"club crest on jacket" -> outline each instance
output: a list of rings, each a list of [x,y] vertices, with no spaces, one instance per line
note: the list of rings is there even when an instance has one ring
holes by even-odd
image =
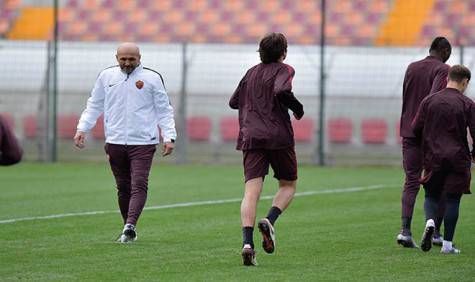
[[[144,82],[140,80],[137,80],[135,84],[138,89],[142,89],[144,85]]]

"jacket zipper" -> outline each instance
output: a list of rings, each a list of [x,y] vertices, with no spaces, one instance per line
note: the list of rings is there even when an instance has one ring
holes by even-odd
[[[126,92],[125,97],[125,104],[126,108],[125,117],[125,145],[127,145],[128,141],[128,121],[127,117],[128,113],[128,96]],[[127,74],[125,81],[128,81],[130,74]],[[127,88],[127,83],[126,86],[125,84],[126,88]]]

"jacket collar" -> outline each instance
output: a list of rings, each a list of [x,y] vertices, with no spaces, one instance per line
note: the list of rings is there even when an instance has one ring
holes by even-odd
[[[449,87],[448,87],[445,89],[449,92],[451,92],[459,94],[463,94],[461,91],[455,88]]]
[[[426,59],[430,59],[438,61],[443,62],[442,59],[438,58],[438,57],[431,55],[430,55],[426,57]]]

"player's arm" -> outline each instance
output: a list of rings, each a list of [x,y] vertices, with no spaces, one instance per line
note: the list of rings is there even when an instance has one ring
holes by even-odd
[[[411,124],[412,129],[417,141],[421,142],[422,138],[422,134],[425,122],[426,116],[426,110],[427,98],[425,98],[421,103],[419,106],[417,113],[413,120]]]
[[[292,91],[292,80],[295,74],[295,70],[292,67],[288,66],[285,68],[281,68],[277,74],[274,83],[274,87],[273,92],[274,94],[282,104],[288,108],[293,112],[296,119],[300,119],[304,116],[303,106],[297,99],[294,95]]]
[[[244,86],[244,81],[246,76],[244,76],[239,83],[238,86],[231,97],[229,101],[229,104],[230,108],[235,109],[239,109],[239,97],[241,90]]]
[[[158,124],[161,130],[162,140],[163,138],[164,144],[162,150],[162,156],[166,156],[172,153],[174,147],[174,143],[177,136],[175,126],[174,111],[162,82],[158,77],[156,80],[156,85],[154,96],[154,103],[156,111]]]
[[[0,165],[5,166],[12,165],[20,162],[23,154],[23,150],[22,150],[16,137],[15,136],[13,131],[7,123],[5,119],[0,116]]]
[[[280,68],[275,78],[274,82],[273,93],[278,96],[280,93],[288,91],[292,91],[292,80],[295,74],[295,70],[292,67],[289,66]]]
[[[407,93],[409,85],[409,77],[408,79],[409,73],[409,66],[408,66],[405,73],[403,81],[403,99],[405,98],[405,94]]]
[[[472,138],[472,143],[475,137],[475,103],[471,102],[470,105],[468,115],[468,127],[470,134],[470,135]],[[472,145],[472,149],[471,154],[472,162],[475,162],[475,148],[473,142]]]
[[[440,91],[446,88],[449,68],[448,66],[447,66],[442,69],[438,71],[433,81],[430,93],[435,93]]]
[[[296,119],[299,120],[303,117],[304,113],[303,106],[294,95],[291,91],[284,91],[278,94],[279,101],[292,111]]]
[[[77,130],[76,134],[74,138],[75,145],[79,148],[83,148],[85,145],[85,136],[86,132],[90,131],[95,125],[97,120],[104,110],[104,105],[105,93],[102,79],[103,79],[102,72],[97,79],[94,86],[90,96],[87,101],[87,105],[80,118],[77,126]]]

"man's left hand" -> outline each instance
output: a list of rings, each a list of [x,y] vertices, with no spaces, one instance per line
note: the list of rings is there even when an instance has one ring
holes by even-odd
[[[163,157],[169,155],[173,152],[174,147],[174,143],[170,142],[165,142],[162,148],[162,155]]]
[[[296,120],[299,120],[303,117],[301,115],[300,117],[295,113],[293,113],[293,117],[294,116]]]

